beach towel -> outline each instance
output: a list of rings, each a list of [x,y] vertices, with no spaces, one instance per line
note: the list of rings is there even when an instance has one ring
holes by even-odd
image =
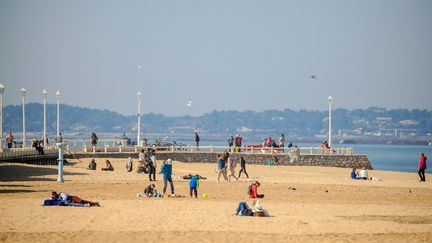
[[[67,206],[84,207],[85,205],[86,204],[78,203],[66,202],[62,200],[58,200],[48,199],[46,200],[44,200],[43,206]]]

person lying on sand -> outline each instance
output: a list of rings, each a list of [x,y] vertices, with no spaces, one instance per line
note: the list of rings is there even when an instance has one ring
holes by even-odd
[[[182,177],[182,178],[186,180],[190,180],[191,179],[193,175],[191,174],[189,174]],[[201,176],[197,174],[197,176],[196,174],[197,178],[201,180],[202,179],[208,179],[205,177]]]
[[[55,201],[59,201],[57,205],[62,206],[62,205],[81,206],[91,206],[89,207],[95,206],[100,207],[100,205],[98,202],[94,202],[82,199],[77,196],[73,196],[62,192],[58,193],[54,191],[51,194],[51,199]],[[44,202],[44,205],[53,205],[51,204],[45,204]]]
[[[236,211],[235,215],[244,216],[250,216],[265,217],[269,217],[270,215],[267,209],[263,208],[260,203],[259,201],[253,201],[254,209],[252,209],[248,206],[246,202],[240,202],[236,210]]]

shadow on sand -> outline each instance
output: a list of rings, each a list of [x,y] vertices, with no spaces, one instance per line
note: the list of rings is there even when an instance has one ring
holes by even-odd
[[[57,175],[58,173],[57,168],[50,168],[42,166],[31,166],[23,164],[8,164],[6,165],[0,165],[0,182],[17,181],[56,181],[56,178],[43,178],[44,176]],[[87,175],[84,173],[68,172],[64,171],[64,176],[73,175]]]

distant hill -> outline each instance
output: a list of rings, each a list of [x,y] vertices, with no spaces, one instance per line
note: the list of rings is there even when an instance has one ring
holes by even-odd
[[[328,125],[327,120],[327,111],[294,110],[287,109],[283,110],[268,110],[260,112],[248,111],[213,111],[197,117],[187,116],[171,117],[153,113],[143,114],[142,119],[142,128],[145,133],[163,133],[174,134],[181,133],[190,134],[199,128],[200,133],[219,134],[225,135],[238,132],[252,134],[261,134],[277,136],[282,132],[289,136],[301,136],[306,137],[326,133]],[[373,107],[366,109],[357,109],[353,110],[337,109],[333,111],[333,126],[335,133],[353,135],[368,135],[383,136],[394,131],[385,129],[404,129],[397,132],[410,136],[425,135],[432,132],[432,111],[425,110],[389,109]],[[129,133],[136,128],[136,116],[125,116],[118,113],[106,110],[84,108],[61,104],[61,130],[65,132],[124,132]],[[27,132],[40,132],[43,128],[43,105],[36,103],[31,103],[26,105]],[[4,108],[4,131],[20,132],[22,128],[22,108],[18,105],[9,105]],[[53,132],[56,128],[56,104],[47,104],[47,130]]]

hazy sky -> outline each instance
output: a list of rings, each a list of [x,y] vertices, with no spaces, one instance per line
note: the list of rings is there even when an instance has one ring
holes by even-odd
[[[169,115],[198,115],[216,109],[220,110],[309,109],[326,110],[328,94],[336,97],[334,108],[365,108],[371,106],[394,108],[432,108],[432,1],[405,0],[319,1],[236,1],[231,0],[203,1],[105,1],[38,1],[0,0],[0,80],[6,87],[4,98],[5,105],[21,103],[19,90],[23,87],[28,89],[28,102],[41,102],[43,87],[49,92],[48,103],[55,103],[55,92],[58,88],[63,95],[62,102],[78,106],[107,109],[130,115],[137,112],[137,90],[143,90],[142,113],[154,112]],[[189,99],[194,100],[191,107],[185,106]],[[316,73],[317,79],[309,78]]]

